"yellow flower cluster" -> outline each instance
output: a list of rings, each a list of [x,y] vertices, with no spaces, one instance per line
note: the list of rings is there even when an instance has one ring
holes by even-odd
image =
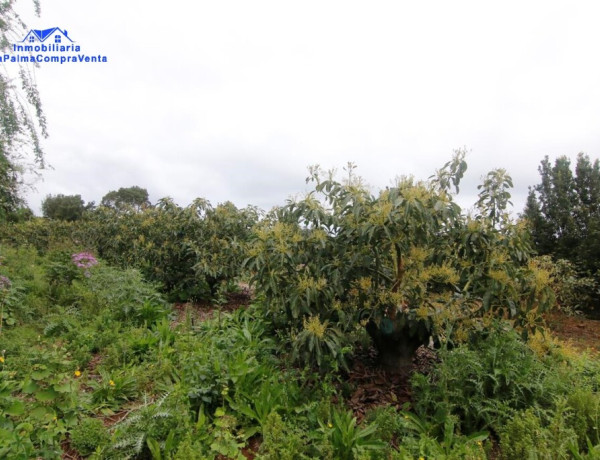
[[[367,277],[363,277],[358,280],[358,285],[361,291],[369,291],[372,285],[372,281],[371,278]]]
[[[457,272],[451,267],[447,265],[443,265],[439,266],[434,266],[428,267],[428,269],[423,271],[422,277],[424,281],[431,279],[435,279],[445,283],[453,284],[457,284],[460,278]]]
[[[409,259],[412,263],[416,264],[420,264],[424,263],[426,259],[431,255],[431,251],[423,247],[417,246],[411,246],[409,253]]]
[[[315,279],[315,278],[308,276],[300,276],[298,284],[298,290],[302,293],[306,291],[306,290],[310,290],[314,289],[319,291],[326,287],[328,281],[324,278]]]
[[[323,338],[326,330],[328,322],[321,323],[318,316],[310,316],[308,319],[304,318],[303,323],[304,329],[310,332],[314,335],[319,338]]]
[[[497,281],[502,284],[506,285],[510,284],[511,280],[507,273],[505,271],[501,270],[490,270],[488,274],[489,277],[493,280]]]
[[[431,196],[430,192],[428,191],[422,183],[418,183],[413,187],[408,187],[403,189],[402,193],[406,201],[420,201],[424,202],[428,200]]]
[[[369,219],[371,224],[380,226],[384,225],[389,215],[392,211],[393,207],[392,203],[383,201],[382,203],[381,201],[376,204],[373,214],[372,213]]]
[[[423,304],[418,307],[415,312],[418,318],[421,319],[427,319],[429,315],[429,309]]]

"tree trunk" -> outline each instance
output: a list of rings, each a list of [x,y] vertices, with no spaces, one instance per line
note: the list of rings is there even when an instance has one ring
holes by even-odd
[[[384,318],[379,325],[371,320],[367,325],[367,330],[372,339],[375,346],[378,351],[381,365],[388,371],[396,373],[408,373],[412,365],[412,361],[416,351],[421,345],[427,345],[429,340],[429,334],[424,323],[420,321],[412,323],[408,323],[400,317],[392,322],[389,318]]]

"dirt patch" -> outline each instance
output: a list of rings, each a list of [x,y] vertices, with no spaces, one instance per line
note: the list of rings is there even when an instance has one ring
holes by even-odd
[[[175,317],[172,323],[173,327],[186,322],[190,321],[193,325],[211,318],[221,313],[229,313],[243,307],[247,307],[252,302],[252,293],[249,288],[244,287],[238,292],[227,294],[225,301],[222,305],[216,305],[209,301],[202,301],[182,303],[175,303],[173,307]]]
[[[92,357],[88,363],[87,366],[89,373],[95,373],[95,371],[103,359],[103,356],[98,353],[97,353],[92,356]]]
[[[434,363],[438,360],[437,355],[434,351],[426,347],[420,347],[417,351],[413,360],[413,365],[402,372],[390,372],[382,367],[374,347],[357,351],[347,378],[346,388],[339,388],[343,394],[350,389],[350,393],[346,399],[346,403],[360,422],[369,410],[379,406],[393,406],[400,410],[407,403],[411,403],[410,375],[414,372],[428,373]]]
[[[67,435],[61,442],[61,448],[62,450],[61,459],[66,460],[79,460],[84,458],[79,454],[71,445],[69,436]]]
[[[588,350],[595,354],[600,353],[600,321],[579,316],[568,316],[559,312],[554,312],[545,316],[545,318],[548,326],[558,338],[570,344],[577,349],[583,351]]]
[[[246,459],[250,460],[254,460],[259,450],[262,443],[262,438],[260,435],[256,435],[249,439],[246,446],[242,450],[242,454]]]

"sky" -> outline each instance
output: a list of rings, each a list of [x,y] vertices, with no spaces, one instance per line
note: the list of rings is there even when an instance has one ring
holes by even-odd
[[[420,1],[205,1],[41,0],[42,15],[35,18],[30,0],[19,0],[16,7],[31,29],[62,28],[89,55],[106,55],[107,63],[42,63],[35,73],[51,135],[44,143],[47,161],[52,166],[26,195],[30,207],[39,214],[42,199],[49,194],[80,194],[85,201],[99,202],[108,191],[135,185],[148,189],[152,203],[168,195],[183,207],[199,196],[215,204],[229,200],[241,207],[251,204],[267,210],[309,190],[305,182],[309,165],[340,169],[350,160],[374,192],[392,183],[397,175],[411,175],[424,180],[450,159],[455,149],[466,148],[468,167],[457,202],[468,209],[476,200],[477,186],[488,171],[504,167],[513,178],[513,213],[522,211],[528,187],[539,182],[537,167],[545,155],[553,158],[585,152],[593,159],[600,157],[600,29],[597,25],[600,7],[596,1]]]

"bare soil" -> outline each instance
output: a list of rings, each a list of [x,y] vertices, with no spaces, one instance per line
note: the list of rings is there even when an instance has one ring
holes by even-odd
[[[597,355],[600,351],[600,320],[586,318],[582,316],[568,316],[559,312],[554,312],[546,315],[547,325],[556,336],[563,341],[568,343],[578,350],[587,351]]]

